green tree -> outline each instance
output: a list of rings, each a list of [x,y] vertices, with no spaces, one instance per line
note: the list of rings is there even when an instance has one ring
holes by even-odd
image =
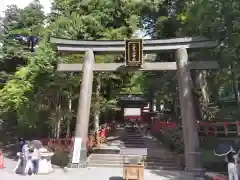
[[[31,64],[33,54],[30,51],[25,42],[16,39],[17,34],[18,35],[28,36],[32,35],[41,36],[41,33],[43,33],[44,18],[44,14],[42,10],[42,7],[38,1],[34,1],[24,8],[20,10],[16,5],[9,6],[5,12],[5,15],[2,22],[2,32],[1,63],[0,68],[1,74],[1,78],[5,82],[0,91],[1,104],[1,108],[2,116],[12,122],[15,119],[22,120],[23,114],[20,113],[20,108],[28,99],[25,94],[26,91],[30,91],[32,88],[31,80],[29,78],[29,73],[33,73],[29,68],[29,64]]]
[[[5,115],[15,111],[19,124],[36,129],[36,125],[39,124],[41,119],[46,118],[41,124],[50,124],[52,128],[54,136],[59,136],[62,130],[67,129],[60,126],[68,124],[76,113],[76,103],[79,91],[79,84],[74,79],[79,81],[80,77],[72,73],[59,73],[53,71],[53,67],[56,60],[67,63],[76,62],[82,63],[82,55],[62,56],[54,55],[53,51],[48,45],[48,36],[56,36],[62,38],[87,40],[102,39],[122,39],[126,37],[131,37],[132,33],[139,27],[140,23],[138,6],[140,8],[140,3],[127,3],[120,1],[81,1],[77,3],[74,1],[54,1],[51,15],[49,19],[49,24],[45,29],[34,26],[30,28],[32,32],[37,28],[39,31],[39,35],[44,35],[41,45],[34,54],[27,53],[26,58],[26,63],[18,70],[17,70],[12,78],[1,91],[1,107]],[[119,92],[124,85],[123,79],[129,79],[132,75],[100,73],[102,74],[96,74],[96,79],[100,78],[95,85],[96,89],[93,98],[97,99],[96,104],[93,100],[93,114],[95,115],[100,112],[104,112],[115,107],[116,101],[115,95]],[[110,62],[122,60],[121,56],[96,56],[97,62]],[[27,12],[32,12],[31,6],[23,9]],[[109,83],[118,85],[111,85],[114,89],[109,88]],[[17,18],[23,15],[20,12]],[[29,22],[33,19],[29,17]],[[67,131],[70,131],[68,126]],[[8,44],[6,48],[10,47]]]

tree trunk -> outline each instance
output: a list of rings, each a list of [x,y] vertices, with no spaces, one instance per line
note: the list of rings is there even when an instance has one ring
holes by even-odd
[[[61,106],[59,103],[56,108],[57,108],[56,111],[57,116],[55,117],[57,117],[56,128],[56,138],[58,139],[60,137],[61,129],[61,124],[62,118],[60,112],[61,114],[60,110],[61,112]]]
[[[156,111],[160,112],[160,100],[159,95],[156,95]]]
[[[233,89],[236,101],[236,105],[239,106],[240,100],[240,95],[238,86],[236,74],[235,69],[235,62],[233,62],[232,61],[231,66],[232,79]]]
[[[207,107],[210,101],[209,98],[208,88],[207,83],[207,73],[205,70],[202,70],[198,71],[192,71],[192,73],[191,74],[193,83],[194,91],[195,97],[194,95],[195,100],[196,112],[198,120],[203,120],[203,114],[202,114],[204,107]]]
[[[233,11],[232,7],[233,9],[234,5],[233,7],[233,1],[230,1],[230,5],[225,8],[224,9],[224,20],[226,24],[226,32],[228,48],[230,49],[232,48],[236,48],[235,45],[234,40],[232,35],[234,31],[233,30],[234,25],[233,21],[234,17],[233,18],[234,14],[232,13],[228,13]],[[235,95],[236,101],[236,105],[238,106],[240,102],[240,98],[239,91],[238,87],[236,74],[235,71],[235,63],[238,51],[237,53],[236,51],[234,58],[233,58],[230,66],[232,74],[233,88],[233,90]]]
[[[173,112],[175,120],[179,120],[180,116],[179,107],[179,95],[176,93],[175,96],[175,98],[173,100],[173,111],[175,112]],[[178,92],[178,88],[176,86],[176,91],[177,93]]]
[[[54,138],[57,138],[58,139],[60,135],[61,121],[61,110],[60,97],[59,93],[56,93],[55,109],[55,119],[56,117],[55,122],[55,131]]]
[[[69,116],[67,116],[67,127],[66,138],[69,138],[70,136],[70,128],[72,117],[72,100],[70,96],[69,100],[68,105]]]
[[[200,97],[198,93],[198,85],[197,78],[198,76],[196,71],[194,70],[191,71],[192,84],[193,98],[195,109],[197,120],[201,120],[203,119],[201,113],[201,104]]]
[[[205,104],[208,104],[209,102],[208,86],[207,85],[207,74],[206,70],[201,70],[200,72],[199,70],[197,77],[197,81],[198,85],[201,90],[202,95],[202,99]]]
[[[153,112],[154,108],[154,88],[152,84],[152,87],[149,88],[149,111],[152,112]]]
[[[59,139],[60,135],[60,134],[61,120],[59,118],[56,125],[56,138]]]
[[[99,132],[98,134],[99,130],[100,112],[100,102],[99,98],[100,99],[101,83],[101,79],[100,74],[97,74],[96,79],[96,104],[94,112],[94,130],[96,137],[97,146],[101,145],[100,144],[99,137]]]

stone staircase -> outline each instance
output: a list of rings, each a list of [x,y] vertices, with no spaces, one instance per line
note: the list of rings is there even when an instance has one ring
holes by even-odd
[[[176,166],[174,161],[174,157],[172,153],[167,150],[162,146],[160,142],[159,142],[151,136],[145,136],[137,129],[132,130],[134,129],[127,128],[122,134],[121,138],[121,142],[118,146],[123,146],[123,144],[125,148],[143,148],[147,147],[148,154],[145,161],[145,169],[168,170],[179,170],[179,167]],[[96,154],[92,153],[88,158],[88,166],[91,167],[122,167],[123,165],[123,155],[122,157],[119,153],[113,154]],[[129,159],[131,157],[125,157],[125,160]]]
[[[88,166],[91,167],[122,167],[123,165],[123,157],[119,154],[91,154],[88,160]],[[178,170],[179,168],[174,165],[173,160],[173,159],[164,158],[156,157],[147,157],[147,159],[145,161],[145,169],[150,169],[169,170]]]

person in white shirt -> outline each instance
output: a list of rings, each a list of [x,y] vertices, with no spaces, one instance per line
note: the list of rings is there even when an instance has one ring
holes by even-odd
[[[32,160],[33,170],[33,174],[35,174],[35,176],[38,172],[39,167],[40,153],[39,149],[35,148],[34,149],[32,155]]]
[[[237,159],[238,154],[234,155],[233,152],[229,152],[226,156],[226,161],[228,164],[228,172],[229,180],[239,180],[238,175],[237,161],[238,157]]]

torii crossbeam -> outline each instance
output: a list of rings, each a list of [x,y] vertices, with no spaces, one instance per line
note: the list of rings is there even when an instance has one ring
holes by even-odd
[[[100,72],[116,72],[124,70],[127,71],[137,71],[135,70],[142,71],[154,71],[173,70],[177,70],[177,66],[176,62],[154,62],[150,63],[144,63],[142,67],[143,68],[137,68],[126,67],[124,63],[95,63],[93,69],[93,71]],[[192,61],[188,62],[188,68],[190,69],[199,70],[216,69],[220,66],[219,65],[216,61],[197,61],[191,62]],[[57,71],[70,72],[75,72],[82,71],[83,67],[83,64],[58,64],[57,67]]]
[[[196,116],[194,108],[193,97],[191,89],[189,69],[214,69],[218,68],[218,63],[215,61],[193,61],[195,62],[188,61],[188,56],[187,49],[194,49],[215,47],[218,43],[217,41],[213,41],[202,37],[190,37],[186,38],[181,38],[158,40],[143,40],[142,43],[143,46],[142,51],[145,53],[158,53],[162,51],[175,51],[176,62],[153,62],[143,63],[141,67],[126,67],[126,65],[122,63],[107,63],[95,64],[95,54],[115,54],[124,52],[126,48],[125,41],[110,41],[106,40],[96,41],[82,41],[51,38],[51,43],[55,45],[57,50],[62,53],[80,54],[85,52],[84,63],[82,64],[58,64],[57,71],[83,71],[79,101],[74,147],[71,159],[71,167],[83,167],[87,165],[86,154],[86,148],[83,140],[87,138],[89,117],[91,102],[92,89],[93,75],[93,71],[100,71],[111,72],[125,70],[155,71],[170,70],[177,70],[177,75],[179,91],[184,138],[185,150],[186,171],[197,173],[201,172],[202,168],[200,160],[199,146],[196,121]]]

